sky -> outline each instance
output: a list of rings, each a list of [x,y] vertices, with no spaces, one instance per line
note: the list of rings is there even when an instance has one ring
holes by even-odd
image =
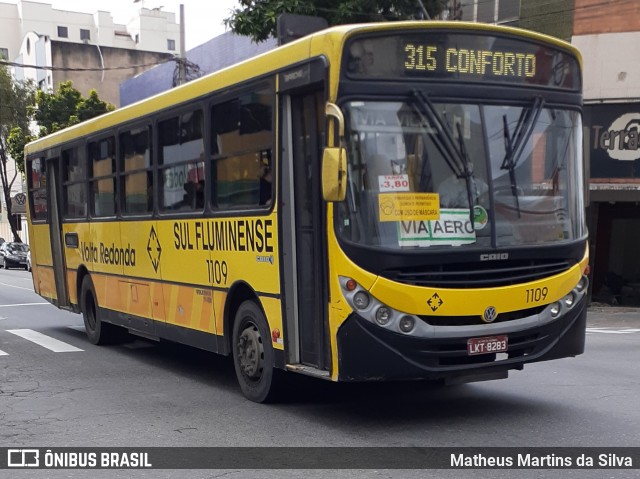
[[[176,22],[180,22],[179,5],[183,3],[185,11],[185,42],[186,50],[190,50],[218,35],[226,31],[222,20],[229,16],[231,8],[240,6],[237,0],[139,0],[135,2],[131,0],[42,0],[35,0],[40,3],[50,3],[54,9],[65,10],[87,13],[94,13],[99,10],[110,12],[117,24],[127,24],[142,5],[146,8],[153,8],[162,7],[163,11],[176,13]]]

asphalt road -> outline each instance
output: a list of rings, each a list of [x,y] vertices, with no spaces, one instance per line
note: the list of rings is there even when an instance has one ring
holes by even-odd
[[[595,447],[640,446],[640,311],[608,309],[590,311],[586,353],[580,357],[530,365],[502,380],[446,388],[423,383],[335,384],[295,375],[290,399],[278,405],[261,405],[246,401],[239,391],[230,359],[182,346],[138,340],[120,345],[102,347],[89,344],[84,334],[81,316],[58,310],[33,293],[30,273],[18,270],[0,270],[0,447],[29,447],[274,446],[403,447],[462,446],[553,447]],[[299,471],[295,470],[127,471],[0,471],[1,477],[284,477],[640,477],[640,469],[630,470],[526,470],[423,470]],[[34,341],[34,332],[44,335],[46,347]]]

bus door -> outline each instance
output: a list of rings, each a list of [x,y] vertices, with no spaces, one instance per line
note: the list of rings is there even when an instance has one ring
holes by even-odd
[[[57,306],[62,308],[70,306],[66,276],[66,267],[61,213],[62,209],[62,199],[60,185],[59,181],[60,177],[60,162],[59,158],[48,158],[46,161],[46,168],[48,191],[48,200],[50,219],[50,238],[53,266],[57,298]]]
[[[324,216],[325,210],[321,190],[321,162],[324,143],[324,106],[326,97],[323,82],[326,71],[322,62],[315,62],[281,75],[280,79],[282,110],[282,185],[281,189],[283,204],[282,221],[286,331],[287,360],[289,364],[300,364],[325,371],[330,369],[330,354],[328,336],[328,291],[326,279],[326,228]],[[293,78],[295,86],[287,85],[286,78]]]

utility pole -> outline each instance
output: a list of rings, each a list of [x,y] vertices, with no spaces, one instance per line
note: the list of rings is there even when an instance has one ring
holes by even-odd
[[[180,42],[179,65],[179,79],[178,84],[181,85],[186,83],[186,70],[187,64],[185,44],[185,21],[184,4],[180,4]]]

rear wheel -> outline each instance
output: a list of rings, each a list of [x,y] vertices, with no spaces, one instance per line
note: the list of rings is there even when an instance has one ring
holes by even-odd
[[[117,326],[101,321],[99,309],[94,287],[91,279],[88,275],[83,278],[81,289],[81,306],[85,327],[86,333],[90,342],[97,345],[111,343],[117,340],[121,331]]]
[[[232,349],[236,374],[243,394],[252,401],[259,403],[273,401],[276,397],[279,377],[275,375],[274,366],[274,352],[266,319],[260,307],[253,301],[245,301],[240,306],[236,314],[233,328]]]

